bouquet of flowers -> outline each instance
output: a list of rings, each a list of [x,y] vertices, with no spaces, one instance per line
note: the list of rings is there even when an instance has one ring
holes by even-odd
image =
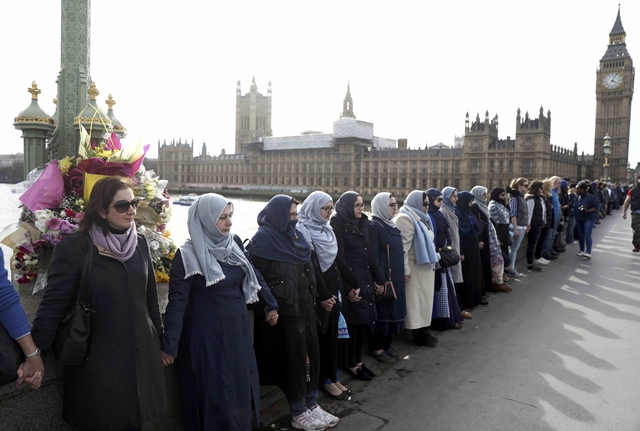
[[[14,273],[14,281],[21,284],[35,282],[34,293],[46,286],[46,277],[50,257],[55,246],[65,236],[77,231],[83,218],[84,206],[96,181],[105,176],[117,176],[130,178],[136,196],[141,199],[135,221],[137,229],[148,241],[158,282],[166,282],[176,248],[166,227],[171,217],[171,206],[170,197],[166,189],[167,181],[159,179],[154,171],[146,171],[142,163],[149,145],[144,146],[139,142],[132,148],[123,148],[115,132],[99,140],[91,137],[80,124],[80,144],[77,158],[66,157],[59,160],[54,160],[35,172],[36,179],[20,198],[22,211],[15,231],[2,241],[9,244],[15,248],[11,264]]]

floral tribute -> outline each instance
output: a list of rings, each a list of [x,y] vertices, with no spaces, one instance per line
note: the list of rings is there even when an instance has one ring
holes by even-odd
[[[92,139],[80,124],[81,138],[78,155],[75,159],[70,157],[52,161],[29,175],[36,180],[20,197],[22,211],[15,231],[2,241],[13,246],[14,252],[11,263],[15,282],[22,284],[35,282],[34,293],[45,287],[48,267],[53,248],[67,235],[76,232],[83,217],[84,205],[95,182],[105,176],[117,176],[130,179],[136,196],[141,199],[135,221],[137,229],[148,241],[153,261],[157,282],[169,282],[169,272],[176,248],[166,227],[171,217],[171,200],[166,188],[168,181],[159,179],[154,171],[146,171],[142,163],[149,145],[143,147],[139,141],[134,148],[123,148],[116,134],[112,133],[102,139]]]

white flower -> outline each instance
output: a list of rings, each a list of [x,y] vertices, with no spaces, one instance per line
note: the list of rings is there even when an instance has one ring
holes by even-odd
[[[159,242],[155,240],[154,240],[150,242],[150,244],[153,250],[157,250],[160,246]]]

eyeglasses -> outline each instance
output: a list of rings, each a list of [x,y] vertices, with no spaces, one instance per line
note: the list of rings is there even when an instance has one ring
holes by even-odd
[[[353,206],[356,208],[359,208],[364,209],[366,205],[363,203],[357,203]]]
[[[443,201],[443,198],[442,197],[438,197],[437,199],[436,197],[436,201],[441,202]]]
[[[529,188],[529,184],[522,184],[524,185],[520,185],[523,187]]]
[[[324,206],[326,207],[322,207],[319,209],[323,210],[328,213],[328,212],[332,212],[335,208],[335,206]]]
[[[140,199],[136,199],[131,200],[130,202],[125,200],[119,201],[112,205],[108,205],[108,207],[114,207],[117,212],[120,213],[124,213],[128,211],[131,205],[134,209],[137,209]]]
[[[391,208],[398,208],[398,204],[396,203],[390,203],[389,206]]]
[[[428,207],[429,205],[429,201],[423,201],[423,205],[424,207]]]
[[[290,215],[291,219],[292,218],[298,217],[299,213],[297,212],[291,212]]]

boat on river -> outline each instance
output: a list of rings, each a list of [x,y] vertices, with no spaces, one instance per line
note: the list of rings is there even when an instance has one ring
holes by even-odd
[[[198,196],[198,195],[192,193],[187,196],[180,197],[180,198],[175,201],[174,200],[174,204],[184,206],[191,206],[195,201]]]

